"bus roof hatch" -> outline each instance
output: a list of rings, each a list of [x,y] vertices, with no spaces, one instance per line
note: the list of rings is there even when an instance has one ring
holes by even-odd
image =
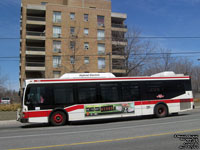
[[[115,74],[114,76],[112,73],[67,73],[63,75],[59,78],[62,79],[74,79],[89,78],[115,78]]]

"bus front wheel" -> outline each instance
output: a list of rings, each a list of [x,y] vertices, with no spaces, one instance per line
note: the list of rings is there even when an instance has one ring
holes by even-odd
[[[159,104],[155,107],[154,112],[155,117],[159,118],[166,117],[168,114],[168,110],[166,105],[162,104]]]
[[[65,125],[66,121],[66,116],[64,112],[60,111],[57,111],[55,112],[51,115],[50,122],[52,125],[57,126]]]

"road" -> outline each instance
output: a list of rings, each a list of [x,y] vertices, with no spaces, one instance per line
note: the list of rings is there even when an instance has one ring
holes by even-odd
[[[0,149],[3,150],[41,150],[39,149],[46,150],[88,150],[92,149],[99,150],[131,150],[135,149],[140,150],[166,150],[172,150],[179,149],[179,146],[183,145],[184,141],[181,141],[176,135],[180,136],[181,135],[200,135],[200,109],[197,109],[181,113],[177,116],[170,116],[165,118],[157,119],[150,116],[133,118],[119,119],[105,120],[85,122],[74,122],[70,125],[59,127],[55,127],[49,126],[45,124],[28,124],[12,123],[8,125],[0,125]],[[199,145],[196,143],[197,147]]]

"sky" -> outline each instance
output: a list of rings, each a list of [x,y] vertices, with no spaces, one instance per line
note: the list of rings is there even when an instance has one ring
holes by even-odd
[[[142,37],[169,37],[167,38],[148,38],[163,48],[170,49],[172,53],[181,52],[192,52],[186,55],[187,54],[182,55],[197,64],[200,63],[196,60],[200,57],[200,53],[193,53],[196,52],[200,52],[200,0],[112,0],[112,12],[118,12],[127,14],[127,18],[126,23],[129,28],[133,28],[132,27],[140,29]],[[6,76],[7,79],[5,85],[9,89],[19,90],[19,64],[20,30],[20,0],[0,0],[0,67],[0,76]]]

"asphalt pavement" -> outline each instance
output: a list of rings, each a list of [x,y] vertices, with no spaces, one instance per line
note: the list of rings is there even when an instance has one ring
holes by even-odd
[[[39,149],[46,150],[88,150],[92,149],[99,150],[103,150],[107,149],[112,150],[131,150],[135,149],[140,150],[170,150],[177,150],[184,146],[187,148],[189,148],[185,146],[191,146],[192,143],[194,147],[195,146],[199,146],[200,143],[194,142],[199,140],[200,130],[200,109],[193,110],[181,113],[177,116],[171,116],[164,118],[158,119],[151,116],[139,117],[135,117],[119,119],[100,120],[96,121],[90,121],[74,122],[69,125],[64,126],[60,127],[53,127],[46,124],[22,124],[14,121],[10,121],[9,123],[4,122],[0,122],[0,149],[3,150],[41,150]],[[187,141],[187,139],[191,139],[192,137],[193,141]]]

